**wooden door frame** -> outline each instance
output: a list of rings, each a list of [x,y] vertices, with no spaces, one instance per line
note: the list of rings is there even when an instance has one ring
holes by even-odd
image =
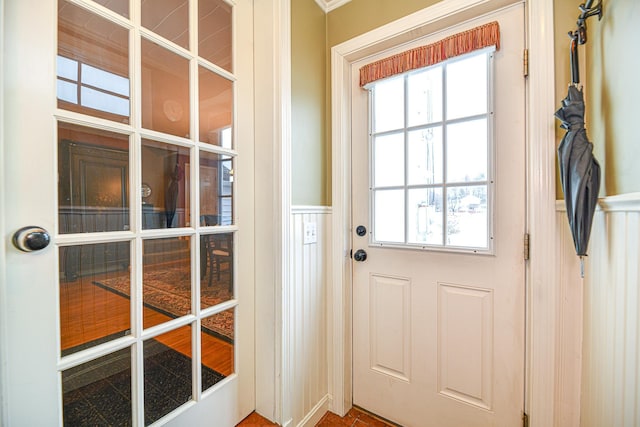
[[[526,1],[527,43],[531,58],[545,58],[531,62],[527,84],[526,151],[526,171],[527,189],[526,226],[532,240],[530,258],[526,266],[526,353],[524,406],[533,427],[554,426],[558,367],[556,337],[558,328],[557,309],[559,298],[555,277],[555,140],[553,111],[556,103],[554,92],[553,0]],[[329,350],[329,378],[332,411],[344,415],[352,405],[352,321],[352,274],[349,254],[351,238],[351,157],[351,93],[350,64],[372,53],[432,32],[459,22],[523,0],[444,0],[434,5],[333,47],[331,51],[332,137],[332,193],[333,207],[330,300],[332,306],[328,322]]]

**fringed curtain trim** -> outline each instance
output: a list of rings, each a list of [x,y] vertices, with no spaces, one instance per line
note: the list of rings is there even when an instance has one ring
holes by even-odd
[[[409,50],[364,66],[360,70],[360,86],[362,87],[371,82],[413,70],[433,65],[451,58],[490,46],[495,46],[498,51],[500,47],[500,34],[498,22],[493,22],[453,35],[435,43]]]

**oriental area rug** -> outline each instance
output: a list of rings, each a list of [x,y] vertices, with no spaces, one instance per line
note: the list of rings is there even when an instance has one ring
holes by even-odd
[[[191,312],[191,289],[190,270],[178,267],[166,267],[158,269],[145,270],[143,274],[143,294],[144,306],[173,318],[179,317]],[[226,341],[232,343],[234,336],[234,321],[233,310],[227,310],[202,319],[202,326],[205,331]],[[223,272],[221,280],[209,286],[206,277],[201,282],[201,307],[208,308],[234,298],[228,287],[229,276]],[[97,286],[127,298],[130,296],[130,282],[128,276],[120,276],[92,282]]]

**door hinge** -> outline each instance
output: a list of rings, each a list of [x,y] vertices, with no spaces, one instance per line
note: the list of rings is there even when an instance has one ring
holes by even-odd
[[[523,427],[529,427],[529,418],[527,413],[525,412],[523,412],[523,418],[522,416],[523,423]]]
[[[529,260],[530,254],[530,235],[527,233],[525,233],[524,238],[524,243],[523,252],[524,260]]]
[[[524,77],[528,77],[529,73],[529,53],[528,49],[525,48],[523,54],[523,71]]]

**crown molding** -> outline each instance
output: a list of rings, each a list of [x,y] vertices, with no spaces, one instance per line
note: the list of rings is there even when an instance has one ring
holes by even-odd
[[[352,0],[315,0],[316,2],[325,13],[327,13],[351,1]]]

